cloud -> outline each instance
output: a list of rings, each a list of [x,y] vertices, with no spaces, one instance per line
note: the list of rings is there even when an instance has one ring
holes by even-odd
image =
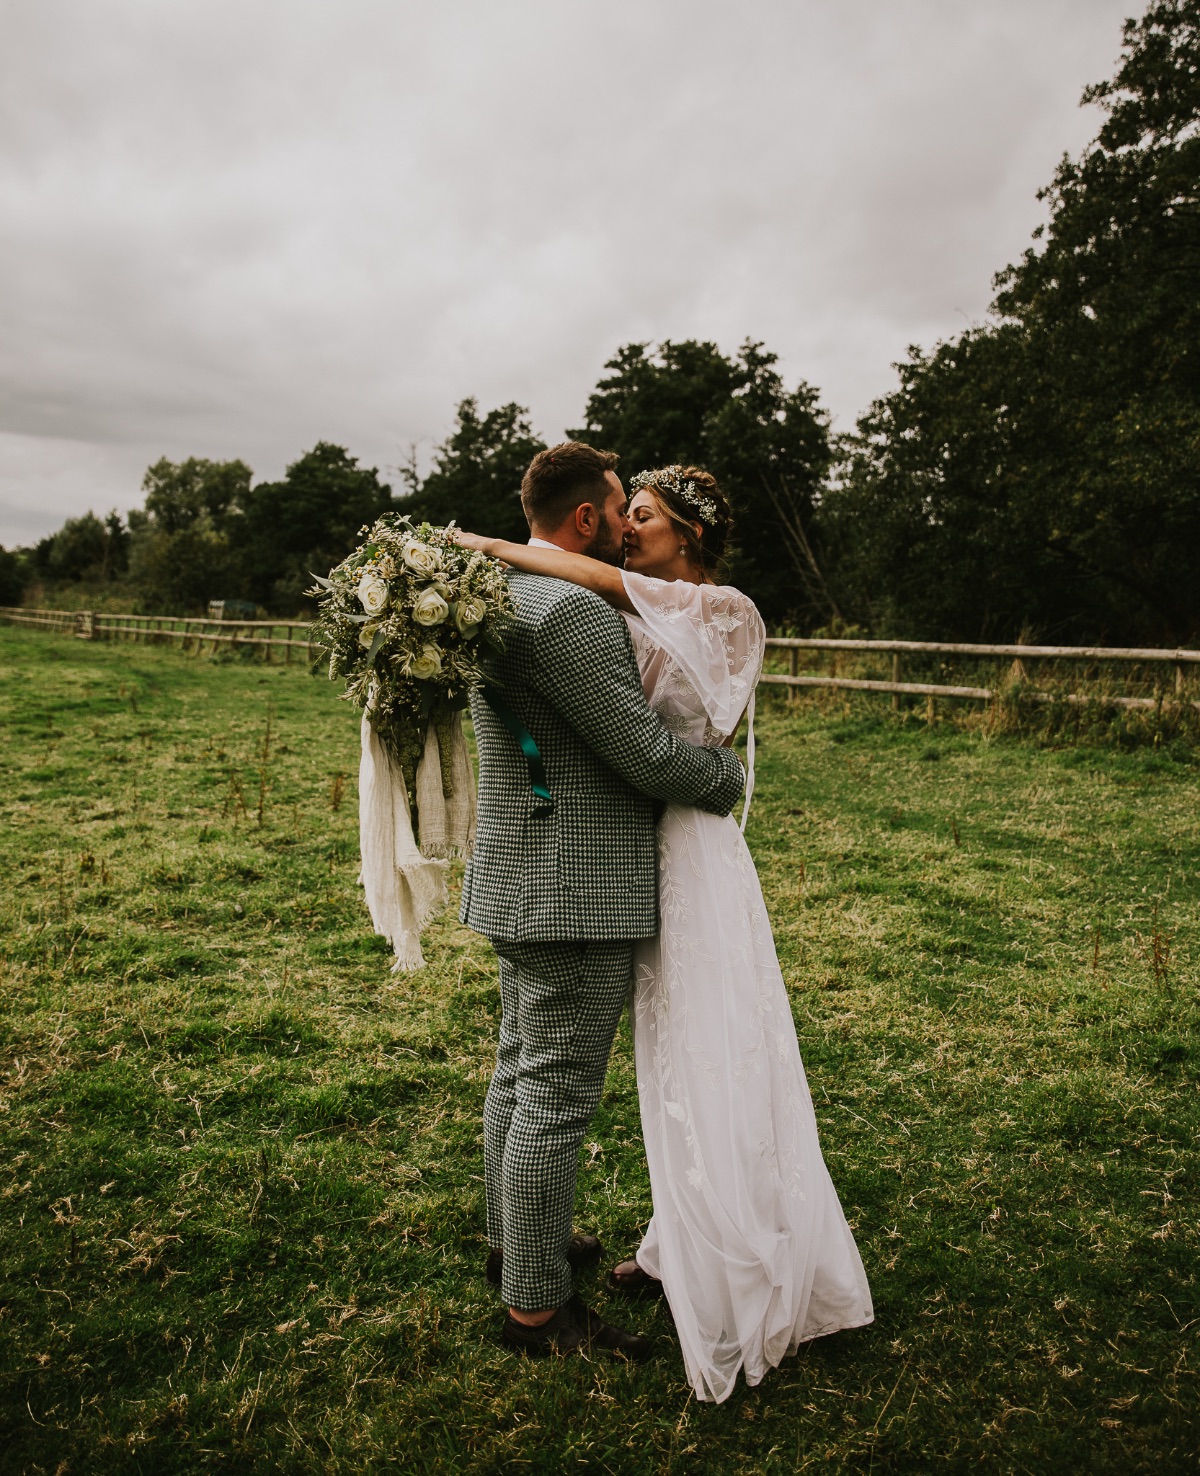
[[[606,357],[627,340],[710,336],[730,350],[749,334],[780,352],[787,377],[813,382],[844,425],[894,381],[890,366],[909,344],[951,334],[986,311],[992,274],[1020,252],[1043,211],[1034,197],[1064,151],[1077,152],[1097,125],[1076,103],[1083,84],[1113,72],[1124,0],[900,0],[765,0],[737,7],[724,0],[448,0],[436,7],[404,0],[180,0],[168,7],[151,0],[28,0],[5,8],[0,65],[0,212],[0,542],[22,541],[89,507],[137,504],[141,469],[159,455],[241,456],[269,476],[321,437],[345,443],[369,464],[394,465],[410,441],[427,450],[445,434],[459,398],[527,403],[543,435],[577,422]]]

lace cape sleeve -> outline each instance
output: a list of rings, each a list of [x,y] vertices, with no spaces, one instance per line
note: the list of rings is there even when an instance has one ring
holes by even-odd
[[[762,668],[766,634],[762,618],[751,600],[732,586],[697,585],[684,581],[666,581],[622,571],[626,593],[654,641],[665,649],[698,693],[712,728],[725,737],[734,731],[748,704]]]

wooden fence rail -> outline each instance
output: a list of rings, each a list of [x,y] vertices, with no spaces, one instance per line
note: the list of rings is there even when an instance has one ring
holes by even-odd
[[[1026,682],[1025,661],[1059,661],[1173,668],[1172,682],[1154,682],[1155,696],[1134,696],[1105,693],[1060,693],[1023,690],[1023,699],[1044,703],[1060,702],[1077,706],[1095,702],[1128,709],[1153,709],[1170,700],[1200,709],[1200,701],[1186,699],[1186,672],[1200,663],[1200,650],[1145,648],[1048,646],[822,638],[767,638],[767,650],[788,653],[790,672],[763,672],[762,683],[785,686],[792,698],[802,688],[827,688],[892,694],[895,708],[903,695],[991,702],[999,694],[996,687],[902,681],[902,660],[905,653],[967,657],[989,660],[1012,658],[1014,673]],[[839,675],[836,669],[831,674],[800,673],[799,658],[803,651],[891,655],[891,680],[882,680]]]
[[[1136,696],[1106,693],[1053,693],[1023,690],[1025,700],[1083,705],[1095,701],[1120,708],[1153,709],[1170,700],[1200,709],[1200,701],[1187,697],[1187,673],[1200,665],[1200,650],[1180,649],[1048,646],[849,639],[768,637],[767,650],[788,655],[789,672],[764,671],[762,683],[786,687],[791,698],[804,688],[823,688],[891,694],[896,707],[904,696],[991,702],[998,694],[997,687],[902,680],[904,655],[939,655],[994,660],[1012,658],[1015,672],[1026,682],[1025,662],[1054,661],[1157,667],[1173,671],[1173,680],[1153,681],[1154,696]],[[282,651],[286,662],[291,660],[293,650],[301,650],[310,661],[317,653],[307,622],[282,620],[215,620],[207,618],[142,616],[0,607],[0,619],[88,639],[131,639],[150,643],[179,642],[183,651],[217,650],[221,644],[253,648],[268,662],[273,651]],[[838,653],[891,656],[891,680],[839,674],[836,666]],[[836,669],[829,673],[800,672],[799,659],[802,652],[832,653]]]
[[[253,648],[269,662],[273,651],[282,651],[285,662],[291,662],[293,650],[299,649],[311,660],[318,650],[309,638],[310,628],[308,622],[283,620],[216,620],[208,618],[141,616],[83,611],[51,611],[0,606],[0,620],[73,635],[83,639],[128,639],[150,644],[179,642],[182,650],[215,652],[221,644]]]

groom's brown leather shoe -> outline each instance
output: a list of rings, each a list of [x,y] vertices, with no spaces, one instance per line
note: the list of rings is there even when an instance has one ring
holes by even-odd
[[[652,1354],[652,1343],[648,1338],[626,1332],[606,1322],[583,1303],[579,1297],[575,1297],[556,1310],[546,1322],[536,1326],[527,1325],[506,1314],[501,1340],[509,1346],[533,1356],[579,1352],[601,1349],[634,1360],[643,1360]]]
[[[577,1233],[572,1235],[568,1242],[566,1258],[572,1270],[577,1271],[598,1263],[603,1258],[603,1248],[599,1239],[595,1236]],[[489,1249],[485,1272],[487,1280],[494,1285],[500,1285],[502,1280],[503,1252],[497,1249]]]

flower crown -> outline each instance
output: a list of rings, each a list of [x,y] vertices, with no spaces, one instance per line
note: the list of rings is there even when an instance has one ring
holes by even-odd
[[[682,477],[683,468],[678,463],[655,470],[638,473],[629,481],[631,495],[647,488],[658,488],[667,490],[679,498],[695,511],[701,521],[711,527],[716,527],[718,516],[718,507],[713,499],[701,493],[694,479]]]

